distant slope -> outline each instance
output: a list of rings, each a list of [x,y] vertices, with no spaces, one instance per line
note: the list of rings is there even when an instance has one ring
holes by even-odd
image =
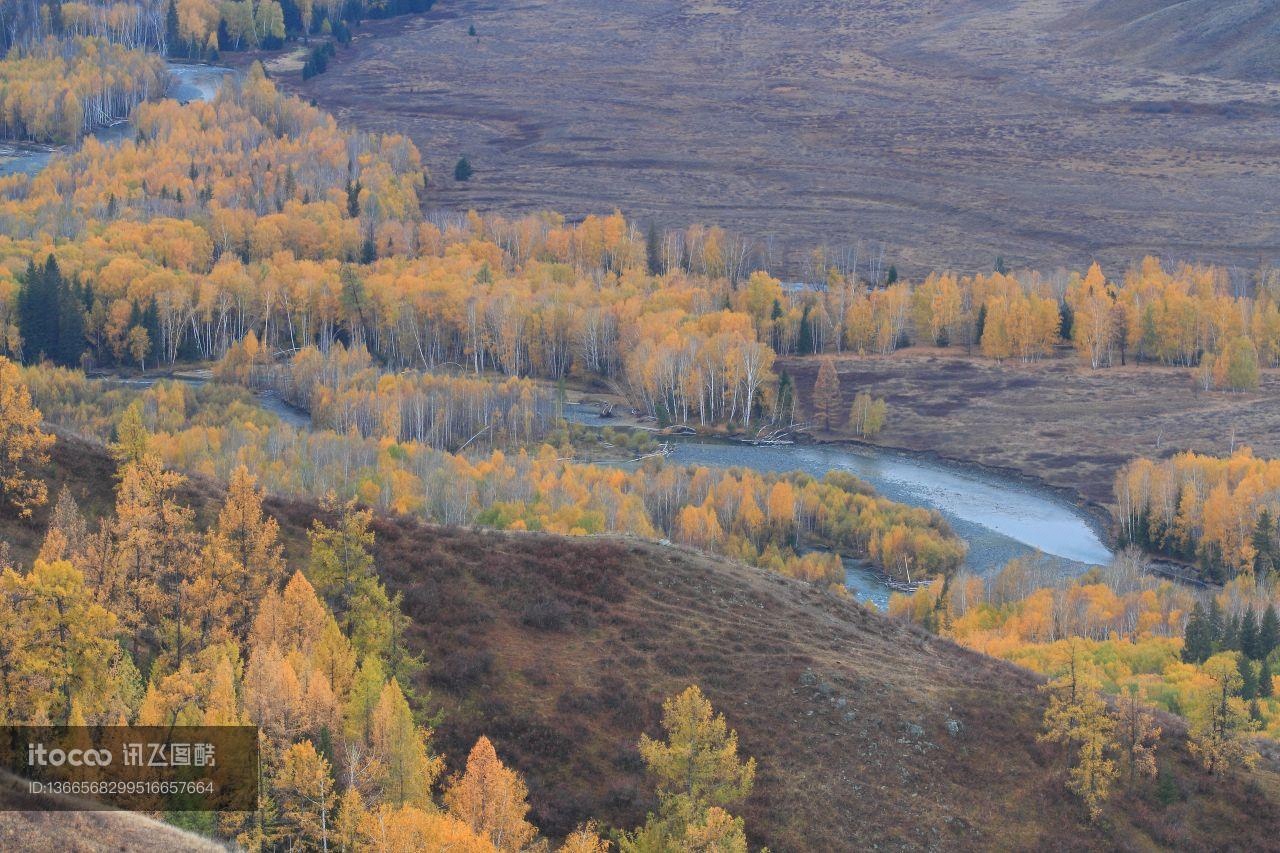
[[[1118,61],[1183,73],[1199,73],[1250,80],[1280,80],[1280,4],[1272,0],[1100,0],[1067,21],[1086,36],[1085,52],[1097,51]]]
[[[777,851],[887,848],[988,849],[1268,849],[1280,828],[1280,780],[1272,765],[1248,778],[1209,779],[1189,757],[1175,721],[1167,720],[1163,760],[1178,782],[1178,802],[1162,808],[1150,794],[1117,799],[1097,827],[1063,788],[1061,755],[1035,742],[1044,700],[1036,677],[787,579],[683,549],[615,537],[573,539],[431,527],[406,519],[379,519],[376,526],[378,564],[415,623],[409,638],[429,662],[418,689],[445,712],[434,741],[455,769],[478,734],[490,734],[502,756],[527,776],[535,822],[555,837],[589,816],[630,827],[653,805],[635,744],[640,732],[657,733],[661,699],[690,683],[699,683],[740,734],[742,749],[760,762],[757,789],[743,810],[752,841]],[[63,439],[55,451],[55,472],[86,506],[105,507],[111,490],[110,463],[98,448]],[[291,559],[298,565],[315,506],[274,500],[268,506],[281,522]],[[0,521],[0,532],[25,559],[35,542],[34,530]],[[198,480],[185,496],[209,512],[218,490]]]

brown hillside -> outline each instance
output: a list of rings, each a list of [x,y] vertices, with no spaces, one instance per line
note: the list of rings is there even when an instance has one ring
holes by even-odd
[[[1280,80],[1280,6],[1272,0],[1101,0],[1067,22],[1089,36],[1086,51],[1115,56],[1118,60],[1176,72],[1206,74],[1250,80]]]
[[[1266,849],[1280,829],[1280,779],[1271,765],[1247,778],[1210,779],[1190,760],[1180,735],[1166,733],[1163,762],[1176,781],[1177,799],[1162,807],[1149,791],[1117,800],[1097,827],[1062,787],[1062,758],[1034,740],[1043,703],[1035,677],[791,581],[691,551],[621,538],[572,539],[437,528],[402,519],[382,519],[377,524],[379,565],[415,623],[410,636],[430,664],[417,688],[444,712],[434,741],[455,768],[477,736],[485,732],[528,781],[534,820],[553,836],[591,815],[621,826],[636,824],[652,804],[635,744],[640,732],[656,733],[661,699],[690,683],[698,683],[741,735],[741,747],[759,761],[757,789],[743,810],[753,842],[779,851],[890,848],[987,849]],[[98,449],[63,439],[55,455],[55,470],[88,505],[106,506],[110,465]],[[273,501],[295,559],[315,508],[302,503]],[[35,535],[8,528],[21,556],[29,553]],[[188,497],[207,506],[218,490],[197,482]]]

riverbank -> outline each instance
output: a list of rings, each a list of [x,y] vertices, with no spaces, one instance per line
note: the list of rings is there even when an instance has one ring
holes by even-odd
[[[1115,473],[1135,456],[1163,458],[1185,449],[1222,456],[1244,443],[1263,456],[1280,456],[1280,371],[1263,370],[1260,388],[1250,393],[1203,392],[1193,380],[1190,369],[1146,364],[1091,370],[1067,347],[1051,358],[1029,364],[996,362],[955,349],[910,348],[886,355],[835,355],[844,406],[849,406],[857,392],[867,390],[886,400],[890,409],[885,428],[876,444],[928,453],[1037,478],[1049,487],[1071,489],[1090,505],[1105,506],[1112,500]],[[795,382],[801,402],[811,399],[819,358],[789,357],[777,361],[774,371],[786,371]],[[818,437],[838,441],[852,436],[839,431]]]
[[[1109,544],[1114,544],[1109,506],[1091,499],[1072,486],[1048,480],[1042,475],[1008,465],[989,464],[961,455],[832,433],[817,434],[807,429],[790,433],[789,439],[796,444],[845,448],[865,448],[898,455],[906,459],[942,465],[982,476],[1016,480],[1033,489],[1054,493],[1090,517],[1094,531]],[[566,393],[566,402],[573,405],[596,406],[604,403],[612,406],[612,414],[601,420],[601,425],[650,431],[660,435],[669,432],[674,436],[681,433],[659,427],[652,420],[635,415],[624,398],[613,394],[603,394],[589,390],[569,389]],[[696,435],[702,438],[740,443],[751,447],[752,433],[732,433],[717,429],[699,429],[693,426]],[[683,429],[689,429],[688,425],[678,425]]]
[[[1046,478],[1045,472],[1035,472],[1007,464],[990,464],[967,456],[935,449],[920,449],[883,440],[871,441],[837,433],[816,434],[801,431],[793,436],[796,445],[892,454],[903,459],[970,473],[977,477],[1017,482],[1034,492],[1052,494],[1082,514],[1093,533],[1106,548],[1113,551],[1120,547],[1114,532],[1109,504],[1085,496],[1074,486]],[[613,417],[604,422],[618,428],[630,428],[661,432],[652,422],[635,416],[622,398],[592,390],[577,390],[567,395],[570,402],[579,405],[593,405],[604,402],[613,404]],[[1200,588],[1207,586],[1194,565],[1158,554],[1147,554],[1150,571],[1163,577]],[[743,434],[734,435],[718,430],[703,430],[698,437],[704,440],[732,442],[744,438]],[[850,565],[851,586],[861,572],[857,567]],[[874,582],[870,586],[862,579],[857,582],[865,591],[875,589]],[[891,428],[884,435],[891,437],[896,435]],[[872,357],[890,359],[894,357]]]
[[[662,430],[638,415],[614,394],[602,394],[598,387],[561,388],[567,419],[590,428],[599,445],[583,444],[582,460],[612,465],[633,466],[650,454],[636,450],[632,441],[596,432],[612,428],[654,446],[659,438],[675,463],[720,468],[747,468],[770,473],[798,470],[819,478],[831,471],[848,471],[868,483],[887,499],[939,511],[970,548],[964,565],[971,572],[990,576],[1016,557],[1039,555],[1046,571],[1055,576],[1073,576],[1111,559],[1114,543],[1108,530],[1106,509],[1070,490],[1019,470],[993,467],[934,451],[920,451],[843,437],[796,435],[794,444],[757,445],[717,430],[706,434]],[[862,600],[885,606],[889,592],[884,580],[858,560],[845,560],[848,587]],[[212,377],[204,365],[192,364],[141,375],[134,371],[113,371],[104,379],[146,386],[165,378],[202,384]],[[257,394],[257,404],[297,428],[311,428],[309,416],[267,393]],[[1172,564],[1156,566],[1158,572],[1193,584],[1196,579]],[[600,417],[600,406],[611,406],[615,417]]]
[[[171,78],[170,85],[163,96],[184,102],[213,100],[225,76],[236,72],[231,67],[206,63],[168,61],[167,65]],[[75,145],[52,145],[6,140],[0,142],[0,176],[19,174],[35,175],[44,169],[53,158],[77,150]],[[129,136],[133,125],[129,118],[120,118],[97,128],[89,135],[102,142],[118,142]]]

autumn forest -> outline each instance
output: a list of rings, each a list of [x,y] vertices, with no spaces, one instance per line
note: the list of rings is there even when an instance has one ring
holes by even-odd
[[[49,153],[48,163],[0,175],[0,723],[61,726],[256,726],[260,768],[255,812],[150,812],[192,838],[250,850],[742,851],[797,842],[780,805],[806,772],[806,752],[781,753],[751,708],[780,700],[732,690],[737,658],[760,652],[787,657],[779,692],[811,696],[836,727],[892,730],[925,761],[948,761],[938,779],[996,748],[971,687],[924,697],[922,659],[977,661],[1006,694],[1034,789],[1066,811],[1039,836],[956,835],[956,848],[1043,846],[1068,824],[1087,848],[1197,846],[1191,825],[1223,803],[1278,801],[1273,754],[1280,727],[1280,451],[1269,443],[1280,356],[1280,269],[1263,261],[1248,269],[1137,252],[1128,263],[925,270],[840,248],[837,236],[815,234],[802,253],[781,260],[766,241],[711,222],[627,216],[604,197],[589,214],[515,213],[456,201],[474,175],[465,155],[450,177],[405,134],[365,129],[296,93],[330,64],[433,11],[431,0],[162,0],[0,3],[0,136],[17,150]],[[672,576],[659,584],[710,632],[731,625],[731,641],[670,650],[633,627],[612,645],[591,640],[600,625],[626,625],[622,600],[594,604],[592,586],[524,601],[515,629],[484,609],[442,660],[419,592],[444,610],[447,579],[515,542],[538,554],[546,541],[628,549]],[[852,630],[894,639],[884,683],[848,687],[756,626],[776,589],[796,597],[812,620],[794,635]],[[1214,442],[1172,429],[1116,445],[1102,426],[1130,389],[1166,387],[1214,431]],[[592,644],[607,647],[618,674],[667,660],[669,678],[592,701],[553,696],[545,670],[575,672]],[[955,439],[982,406],[1039,419],[1024,467],[993,463]],[[487,543],[406,582],[379,537],[394,522],[436,543],[465,530]],[[555,761],[534,760],[551,730],[505,725],[520,701],[576,726]],[[1056,478],[1045,461],[1077,451],[1115,486],[1105,501]],[[171,98],[173,63],[223,63],[230,69],[210,97]],[[841,743],[860,783],[899,775],[834,727],[807,743]],[[947,716],[940,742],[925,745],[916,722],[866,723],[894,704]],[[571,762],[608,759],[614,777],[586,780],[594,795],[562,796]],[[980,390],[922,391],[912,371],[956,371]],[[558,662],[515,665],[541,635],[562,636]],[[451,9],[443,19],[481,51],[485,34]],[[695,582],[674,573],[681,559],[703,567]],[[929,847],[911,829],[883,837]],[[1173,402],[1144,416],[1182,417]],[[764,726],[800,726],[798,711]],[[1268,804],[1249,830],[1267,832]],[[995,442],[1024,439],[1012,425]]]

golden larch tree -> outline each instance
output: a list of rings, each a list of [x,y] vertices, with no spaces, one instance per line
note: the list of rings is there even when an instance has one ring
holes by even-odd
[[[815,426],[829,432],[840,420],[840,383],[834,360],[828,357],[821,360],[812,395],[811,414]]]
[[[384,686],[371,714],[369,744],[382,769],[381,784],[384,800],[397,805],[430,806],[430,789],[443,768],[443,760],[430,754],[428,747],[430,732],[415,725],[407,700],[395,679],[390,679]]]
[[[1098,691],[1098,682],[1090,662],[1085,659],[1073,638],[1066,644],[1067,660],[1062,674],[1044,686],[1051,694],[1044,716],[1044,729],[1039,738],[1042,742],[1055,742],[1067,748],[1070,764],[1067,787],[1083,801],[1092,819],[1097,820],[1101,816],[1102,806],[1110,795],[1118,770],[1110,755],[1114,747],[1115,723]]]
[[[445,794],[445,804],[451,814],[469,826],[478,834],[487,837],[499,851],[520,851],[533,840],[537,832],[536,828],[525,819],[529,807],[526,801],[527,789],[519,774],[505,767],[498,758],[491,742],[482,735],[470,752],[464,774],[453,782]]]
[[[48,463],[48,452],[54,441],[54,436],[41,431],[42,413],[32,403],[30,392],[23,382],[19,368],[7,358],[0,357],[0,493],[5,501],[20,517],[29,518],[34,508],[44,505],[47,500],[47,486],[33,471],[34,467]]]
[[[1189,731],[1189,746],[1193,754],[1197,755],[1210,773],[1220,774],[1234,767],[1251,767],[1259,756],[1247,737],[1257,726],[1249,716],[1244,700],[1237,695],[1243,683],[1235,653],[1223,652],[1209,658],[1203,665],[1202,670],[1210,682],[1200,695],[1191,715]]]
[[[1137,685],[1130,683],[1118,704],[1117,719],[1117,738],[1125,764],[1128,783],[1132,788],[1139,776],[1151,778],[1156,777],[1157,769],[1155,757],[1157,744],[1162,730],[1156,723],[1154,715],[1149,707],[1139,699]]]
[[[290,828],[290,837],[295,841],[313,849],[328,849],[333,828],[333,813],[336,797],[330,763],[317,752],[310,740],[302,740],[286,749],[273,782],[273,792],[279,811],[279,819]]]

